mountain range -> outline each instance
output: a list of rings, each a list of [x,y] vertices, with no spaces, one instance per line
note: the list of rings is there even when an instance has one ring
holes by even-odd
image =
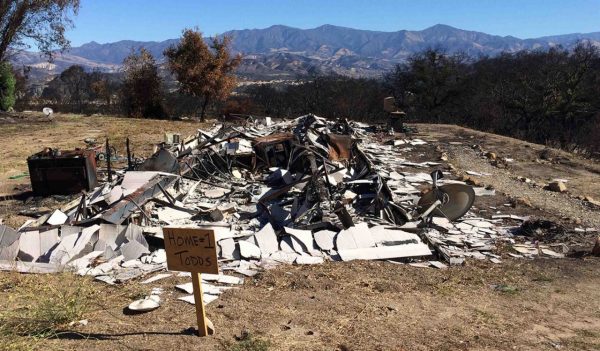
[[[528,39],[521,39],[511,36],[500,36],[455,28],[447,25],[439,24],[420,31],[401,30],[394,32],[373,31],[326,25],[311,29],[301,29],[280,25],[259,29],[232,30],[222,34],[232,37],[232,50],[244,57],[237,74],[247,79],[288,79],[312,73],[336,73],[351,76],[376,76],[405,60],[412,54],[431,47],[442,48],[450,53],[461,51],[471,56],[496,55],[502,52],[513,52],[524,50],[546,49],[557,46],[571,48],[579,41],[586,40],[600,47],[600,32],[569,34]],[[40,75],[50,75],[59,73],[70,65],[79,64],[88,69],[97,69],[108,72],[118,71],[124,58],[135,48],[146,47],[156,58],[159,63],[164,62],[163,51],[171,45],[176,44],[178,38],[158,42],[125,40],[102,44],[91,42],[56,55],[51,64],[37,52],[21,52],[13,57],[14,64],[29,66]]]

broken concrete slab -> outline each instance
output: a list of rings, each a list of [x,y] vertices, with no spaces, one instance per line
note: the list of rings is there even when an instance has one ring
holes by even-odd
[[[217,295],[205,294],[203,294],[203,295],[202,299],[205,305],[207,305],[212,302],[219,298],[218,297]],[[195,305],[195,302],[194,295],[187,295],[189,296],[180,297],[177,299],[186,302],[190,304]]]
[[[322,230],[314,233],[314,238],[316,243],[321,250],[328,251],[333,249],[335,245],[335,238],[337,234],[338,233],[328,230]]]
[[[221,257],[227,259],[240,259],[240,252],[239,248],[236,247],[235,242],[232,238],[229,238],[218,241],[218,244],[221,249]]]
[[[263,255],[269,255],[274,252],[279,250],[279,242],[277,236],[270,223],[268,223],[256,233],[255,233],[254,237]]]
[[[168,207],[163,207],[156,210],[156,212],[159,220],[166,223],[171,223],[174,221],[189,219],[193,216],[191,213],[183,211]]]
[[[296,259],[300,256],[298,253],[291,251],[293,252],[285,251],[277,251],[270,254],[269,258],[275,261],[282,263],[290,264],[294,263]]]
[[[39,257],[43,255],[51,248],[58,243],[59,239],[58,234],[58,229],[52,230],[41,233],[38,231],[29,231],[21,233],[19,243],[19,249],[18,258],[22,261],[33,262],[37,261]]]
[[[254,244],[247,241],[239,241],[238,243],[240,251],[241,256],[248,259],[260,259],[261,255],[261,251],[259,247]]]
[[[446,269],[449,267],[443,263],[439,261],[428,261],[429,264],[434,267],[440,269]]]
[[[207,281],[218,282],[222,284],[231,284],[236,285],[243,284],[244,280],[243,278],[236,277],[231,275],[219,274],[202,274],[201,277],[203,281]]]
[[[127,226],[111,224],[102,223],[100,225],[98,241],[96,243],[93,250],[105,250],[108,246],[113,247],[117,247],[125,242],[125,231],[127,230]]]
[[[296,258],[295,263],[301,265],[321,264],[325,261],[323,257],[317,257],[311,256],[301,255]]]
[[[365,248],[343,249],[337,251],[343,261],[360,260],[370,260],[385,259],[400,258],[413,257],[430,256],[431,252],[428,246],[422,243],[416,244],[407,244],[391,246],[386,246]]]
[[[77,258],[92,240],[92,236],[99,230],[100,226],[98,225],[94,225],[90,227],[83,228],[79,234],[72,234],[68,231],[72,229],[67,229],[68,235],[61,235],[61,239],[56,248],[54,248],[49,256],[49,261],[50,263],[63,265],[72,260]],[[61,228],[61,234],[64,233],[63,228]]]
[[[13,271],[21,273],[27,273],[46,274],[62,272],[64,270],[64,266],[50,263],[30,262],[15,261],[14,259],[10,260],[0,260],[0,271]]]
[[[78,274],[83,275],[87,274],[87,268],[91,265],[92,261],[102,255],[104,251],[93,251],[89,253],[68,263],[68,267],[73,267]]]
[[[373,239],[367,223],[363,223],[356,224],[356,226],[343,230],[339,232],[336,238],[336,245],[338,252],[341,250],[347,250],[361,248],[369,248],[375,246],[375,242]]]
[[[295,229],[287,227],[284,227],[285,232],[291,236],[292,240],[292,245],[295,251],[300,253],[301,252],[312,252],[318,250],[314,243],[314,239],[311,230],[305,230]]]
[[[46,222],[47,224],[52,225],[61,225],[65,223],[68,219],[67,215],[61,211],[57,209],[50,216]]]
[[[473,189],[475,193],[476,196],[493,196],[496,194],[495,189],[487,189],[483,187],[473,187]]]
[[[389,228],[385,226],[375,226],[369,229],[376,246],[391,246],[396,245],[402,243],[417,243],[421,242],[421,241],[417,234],[406,232],[397,228]]]
[[[147,247],[143,245],[137,241],[128,241],[128,242],[120,246],[120,249],[125,261],[131,260],[135,260],[142,256],[142,255],[150,253]]]

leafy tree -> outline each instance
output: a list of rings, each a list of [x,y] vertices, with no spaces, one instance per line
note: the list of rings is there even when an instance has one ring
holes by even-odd
[[[541,143],[581,150],[582,145],[592,152],[600,150],[597,132],[600,121],[600,50],[589,42],[581,42],[570,49],[556,47],[546,50],[522,51],[515,53],[504,53],[494,57],[482,57],[472,62],[457,54],[449,55],[437,50],[427,50],[411,57],[408,62],[397,66],[395,70],[385,76],[384,82],[410,116],[421,122],[438,122],[458,124]]]
[[[39,50],[51,57],[53,48],[65,49],[69,47],[69,42],[65,35],[65,31],[72,26],[71,15],[77,14],[79,7],[79,0],[0,0],[0,61],[6,60],[11,49],[29,47],[28,42],[35,42]]]
[[[29,102],[30,96],[28,92],[27,82],[29,78],[29,73],[32,67],[28,66],[24,66],[20,69],[13,69],[13,73],[16,81],[15,86],[15,96],[17,105],[21,104],[26,106]]]
[[[51,81],[42,93],[42,98],[53,100],[55,103],[63,105],[68,105],[69,110],[75,112],[82,113],[84,108],[84,104],[90,100],[90,89],[89,84],[90,82],[89,75],[82,66],[76,65],[71,65],[56,78]]]
[[[122,90],[122,102],[127,115],[135,117],[148,117],[161,118],[165,115],[162,103],[163,98],[162,81],[158,73],[158,68],[154,58],[148,50],[141,48],[138,55],[134,50],[124,61],[124,71],[125,75]]]
[[[439,122],[447,115],[452,115],[458,106],[465,90],[465,81],[469,67],[465,55],[459,53],[447,56],[441,49],[428,49],[409,57],[408,62],[396,66],[395,70],[385,77],[387,84],[393,91],[401,108],[411,109],[412,113],[418,117],[431,118]]]
[[[93,100],[99,100],[103,102],[106,108],[110,108],[113,103],[114,97],[115,96],[114,92],[120,90],[120,86],[117,76],[107,73],[100,72],[99,70],[95,70],[90,73],[90,95]]]
[[[72,106],[76,107],[76,111],[80,113],[83,112],[83,103],[89,99],[89,76],[85,71],[83,67],[78,65],[73,65],[61,73],[60,78],[64,85],[67,102]]]
[[[304,114],[311,113],[330,118],[347,118],[355,120],[375,121],[381,120],[387,116],[383,109],[383,99],[388,95],[381,81],[370,79],[357,79],[335,76],[315,77],[309,82],[299,82],[295,84],[278,86],[274,85],[259,85],[248,87],[244,92],[254,103],[253,109],[259,114],[264,114],[276,117],[294,117]]]
[[[12,66],[7,62],[2,62],[0,65],[0,110],[7,111],[13,107],[15,103],[15,89],[16,81],[15,77],[13,73]]]
[[[213,100],[224,101],[236,86],[236,78],[232,73],[241,61],[240,55],[232,57],[229,46],[231,41],[230,37],[224,37],[220,40],[216,37],[212,39],[210,49],[199,31],[186,29],[179,43],[165,50],[164,54],[167,58],[169,68],[175,75],[180,85],[180,92],[203,99],[200,118],[204,121],[206,108]]]

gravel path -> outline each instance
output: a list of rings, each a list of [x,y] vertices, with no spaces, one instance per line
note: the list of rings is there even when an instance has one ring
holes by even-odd
[[[460,170],[465,171],[474,171],[482,173],[489,173],[489,176],[478,177],[484,184],[493,186],[497,191],[505,194],[510,197],[517,198],[524,198],[529,200],[533,206],[558,215],[562,217],[576,218],[580,219],[585,226],[599,228],[600,226],[600,212],[594,211],[587,207],[579,200],[573,198],[565,194],[548,191],[517,180],[513,177],[519,176],[516,174],[512,174],[510,169],[502,169],[492,166],[487,159],[483,158],[471,148],[460,145],[448,145],[448,151],[449,161]]]

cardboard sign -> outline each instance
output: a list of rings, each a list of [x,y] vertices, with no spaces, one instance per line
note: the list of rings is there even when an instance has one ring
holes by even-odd
[[[163,228],[164,241],[167,258],[167,265],[169,270],[190,272],[197,273],[205,273],[218,274],[218,267],[216,247],[214,231],[209,229],[189,228]]]
[[[213,230],[195,228],[163,228],[164,241],[167,258],[167,265],[170,270],[191,272],[194,292],[194,296],[197,318],[199,336],[206,336],[214,333],[214,328],[211,322],[206,318],[203,298],[203,294],[201,282],[201,273],[205,273],[218,274],[218,267],[215,237]]]

